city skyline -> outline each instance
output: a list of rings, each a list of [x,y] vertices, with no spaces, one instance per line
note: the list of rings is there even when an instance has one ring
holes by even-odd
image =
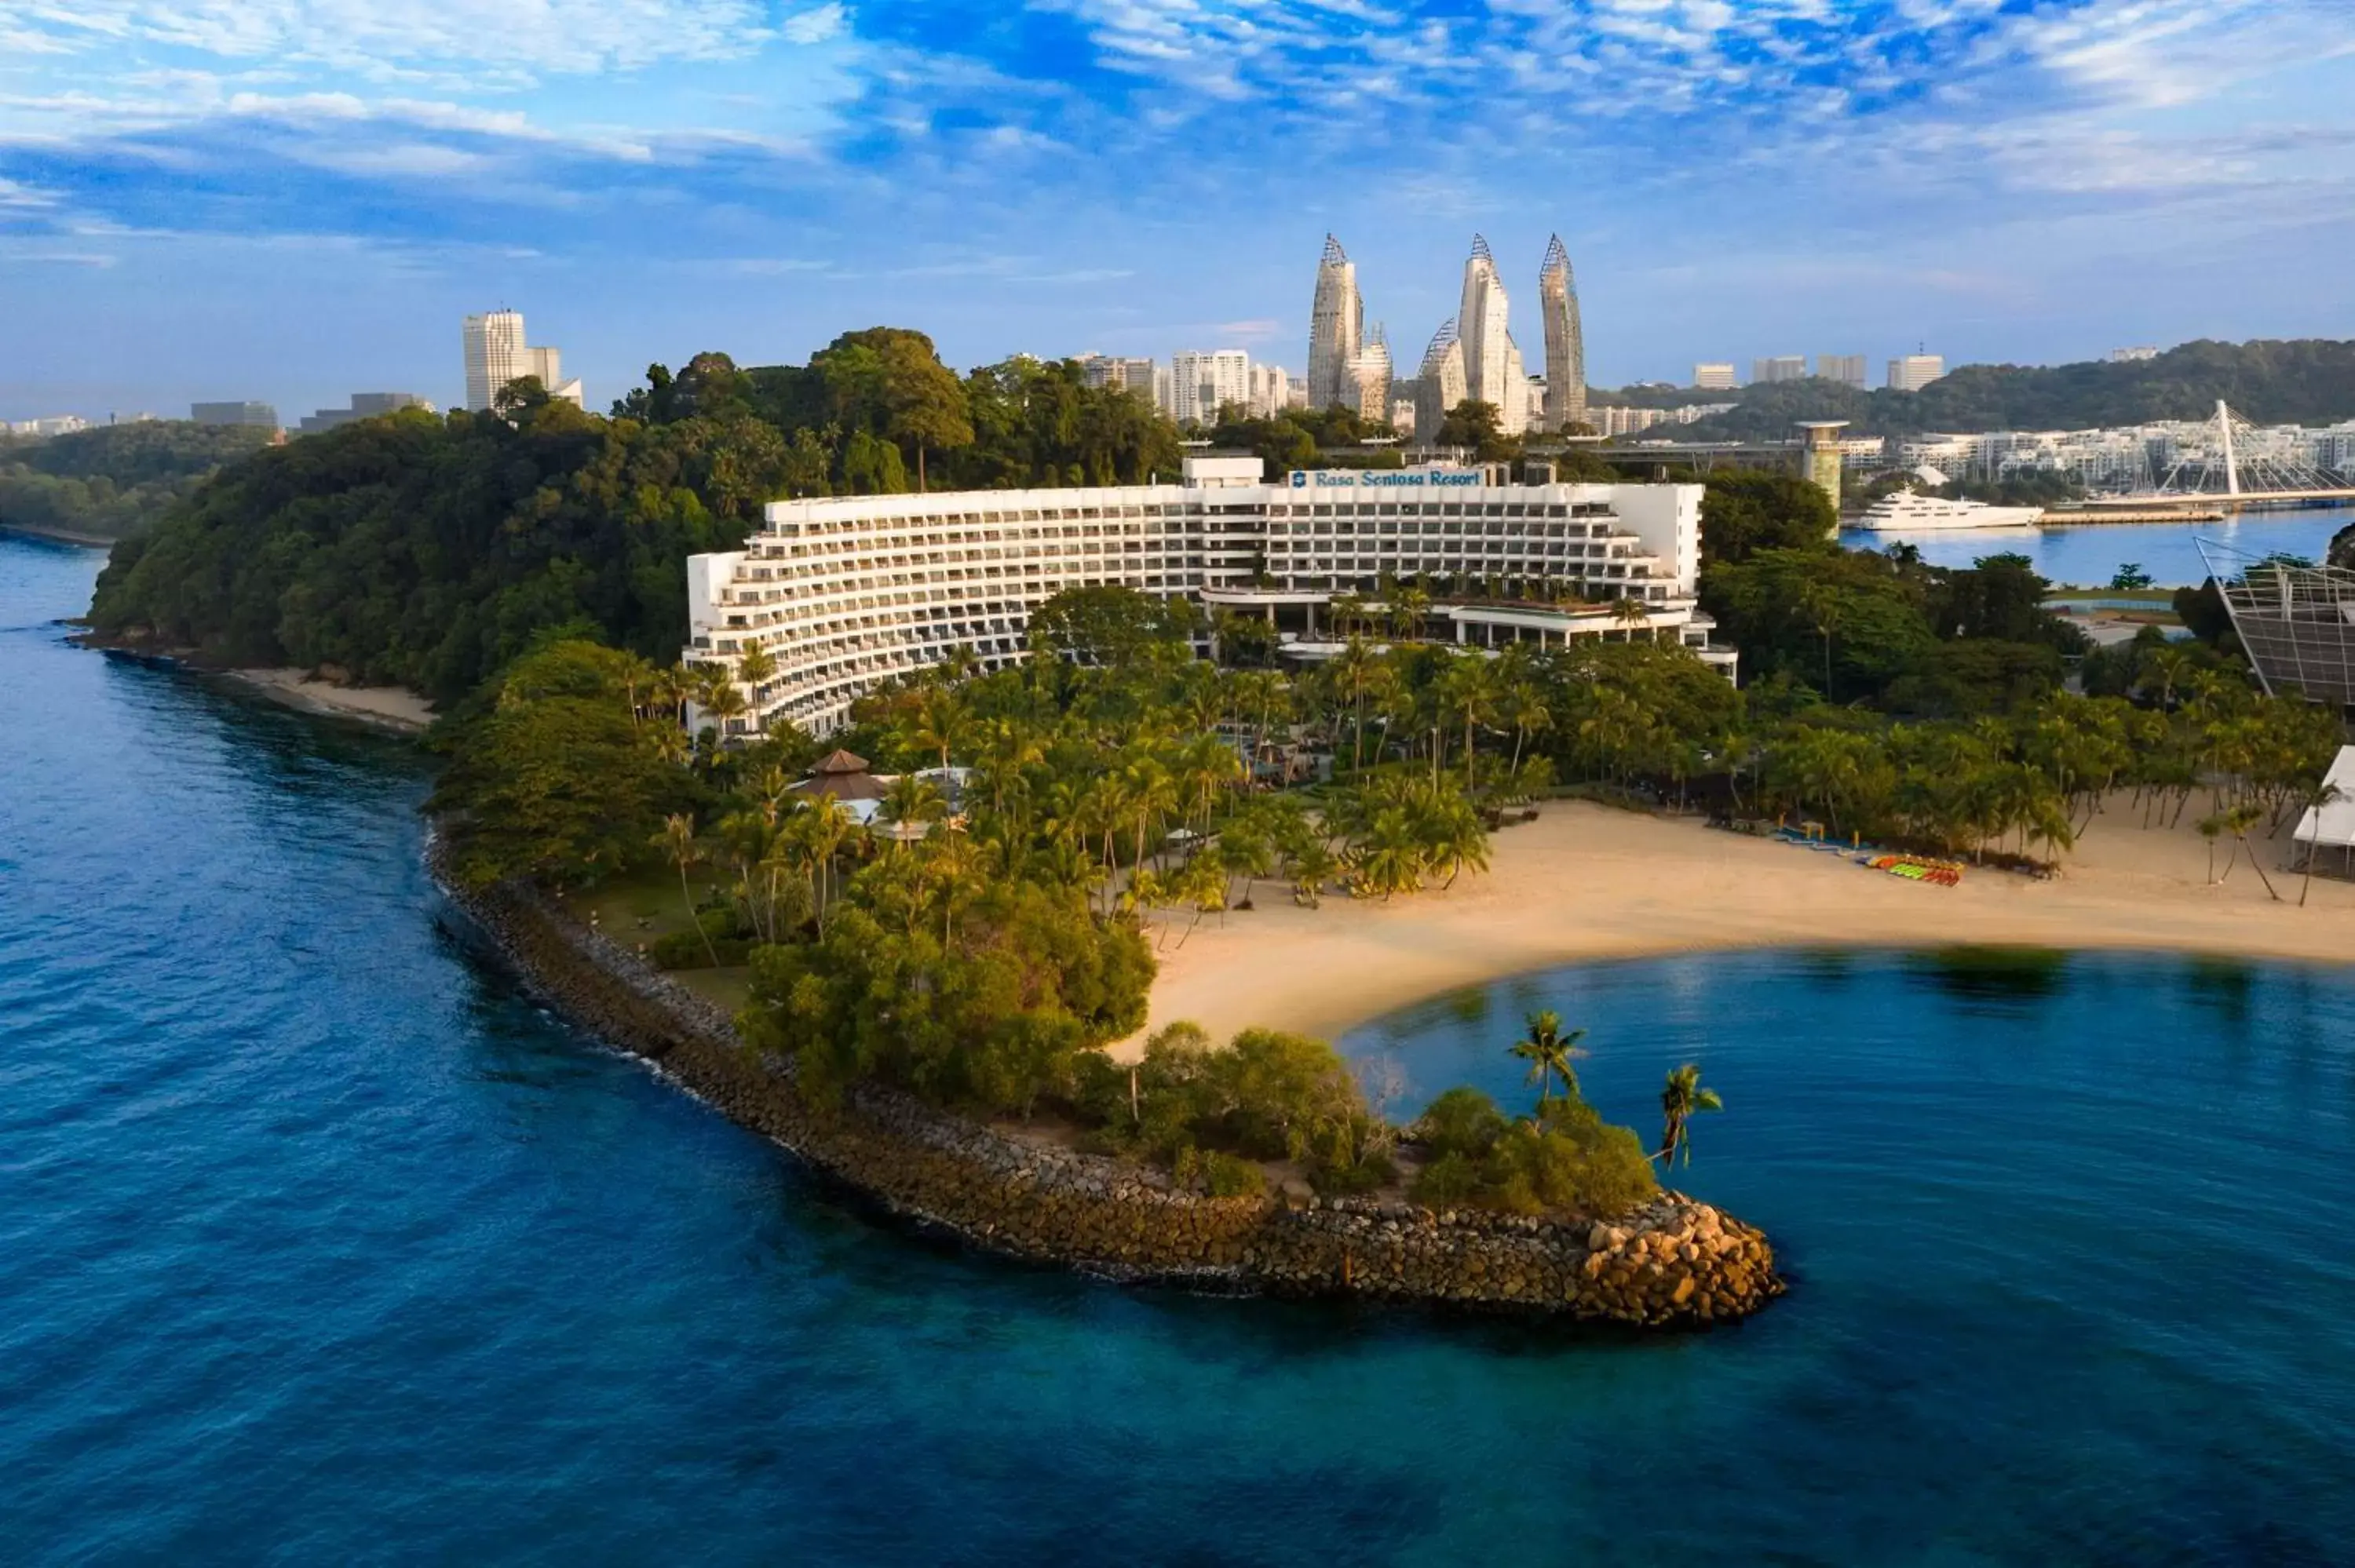
[[[2337,261],[2354,235],[2343,15],[2325,0],[2078,0],[2022,12],[1962,0],[1890,5],[1600,0],[1584,22],[1501,6],[1389,9],[1068,0],[1002,6],[658,0],[621,12],[565,0],[491,27],[463,0],[430,0],[395,14],[257,0],[233,25],[132,0],[91,8],[0,14],[10,86],[0,93],[0,290],[39,305],[0,324],[0,413],[145,408],[247,396],[317,407],[357,385],[407,386],[448,405],[464,395],[430,340],[487,297],[525,302],[599,397],[707,347],[754,363],[799,362],[839,331],[890,321],[927,331],[959,367],[1066,342],[1154,358],[1215,341],[1289,361],[1306,334],[1297,258],[1325,231],[1349,234],[1396,336],[1416,340],[1450,313],[1462,234],[1477,228],[1506,258],[1539,255],[1558,226],[1578,261],[1593,384],[1673,378],[1697,359],[1764,357],[1812,343],[1941,344],[1950,362],[2094,360],[2119,344],[2347,334],[2355,285]],[[1525,195],[1608,166],[1609,198],[1540,221]],[[1455,96],[1471,79],[1493,112],[1467,121]]]

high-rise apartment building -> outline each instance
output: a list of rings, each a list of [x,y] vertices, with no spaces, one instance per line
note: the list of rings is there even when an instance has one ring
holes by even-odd
[[[1111,387],[1136,392],[1149,398],[1154,396],[1156,365],[1152,359],[1145,357],[1120,357],[1091,353],[1078,356],[1076,362],[1080,367],[1083,385],[1092,388]]]
[[[1211,351],[1180,351],[1171,356],[1169,416],[1180,424],[1215,425],[1220,408],[1227,404],[1248,405],[1251,395],[1251,365],[1247,353],[1240,349]]]
[[[260,401],[197,402],[191,406],[191,419],[200,424],[278,429],[279,418],[273,405]]]
[[[562,376],[560,351],[553,347],[533,347],[527,344],[523,316],[517,312],[502,310],[466,317],[462,330],[466,385],[466,408],[479,411],[490,411],[498,394],[512,382],[527,376],[538,378],[550,397],[585,407],[584,390],[577,378],[568,382]]]
[[[1280,415],[1291,407],[1295,385],[1288,371],[1273,365],[1255,365],[1251,367],[1249,381],[1249,408],[1253,418],[1271,418]]]
[[[1803,379],[1807,376],[1807,361],[1805,355],[1780,355],[1753,360],[1752,377],[1753,383],[1773,383]]]
[[[1476,234],[1465,268],[1461,302],[1456,323],[1470,399],[1493,404],[1498,410],[1500,432],[1508,436],[1521,434],[1527,428],[1526,377],[1512,371],[1510,362],[1516,354],[1508,331],[1509,302],[1485,237]]]
[[[1306,377],[1307,400],[1317,408],[1356,402],[1356,389],[1349,382],[1349,362],[1362,352],[1363,312],[1354,266],[1336,238],[1328,233],[1319,265],[1314,297]]]
[[[1861,389],[1867,385],[1867,360],[1864,355],[1818,355],[1816,360],[1816,374],[1818,377]]]
[[[1894,357],[1888,362],[1886,385],[1893,390],[1916,391],[1943,377],[1945,372],[1943,356],[1923,353]]]
[[[1353,394],[1343,400],[1365,420],[1377,423],[1387,422],[1390,408],[1393,369],[1384,330],[1379,322],[1370,328],[1360,349],[1348,362],[1348,374]]]
[[[1546,429],[1558,432],[1572,424],[1587,422],[1585,368],[1581,315],[1575,281],[1565,247],[1558,235],[1550,237],[1540,275],[1540,302],[1544,331],[1546,401],[1543,424]]]
[[[1457,334],[1457,323],[1452,318],[1442,325],[1428,345],[1416,379],[1416,430],[1424,442],[1435,441],[1445,416],[1468,397],[1463,349]]]
[[[1719,390],[1735,389],[1739,384],[1735,364],[1729,362],[1704,362],[1694,365],[1692,386],[1700,389]]]

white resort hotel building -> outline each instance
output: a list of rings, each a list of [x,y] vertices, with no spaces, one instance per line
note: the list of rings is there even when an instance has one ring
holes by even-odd
[[[841,725],[854,698],[887,678],[928,668],[963,644],[989,670],[1025,658],[1029,614],[1058,590],[1109,584],[1268,619],[1288,660],[1320,660],[1338,652],[1325,609],[1337,594],[1372,594],[1381,577],[1451,584],[1426,615],[1427,635],[1485,649],[1521,641],[1560,645],[1580,637],[1681,642],[1732,678],[1735,654],[1708,646],[1712,621],[1696,609],[1700,485],[1506,482],[1478,468],[1296,471],[1269,484],[1257,457],[1194,457],[1178,484],[862,496],[773,502],[742,550],[688,558],[690,663],[731,667],[746,651],[765,648],[777,666],[729,733],[757,734],[780,717],[821,736]]]

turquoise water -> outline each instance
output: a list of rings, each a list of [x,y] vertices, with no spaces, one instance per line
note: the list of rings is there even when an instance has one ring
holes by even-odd
[[[29,1563],[2283,1563],[2355,1561],[2355,1340],[2345,1204],[2355,1171],[2355,986],[2342,972],[2115,959],[1994,966],[1798,954],[1603,966],[1450,998],[1353,1034],[1353,1051],[1395,1052],[1426,1090],[1465,1075],[1518,1093],[1501,1050],[1527,1007],[1550,1002],[1592,1029],[1588,1091],[1614,1116],[1644,1121],[1663,1067],[1697,1057],[1733,1109],[1700,1124],[1689,1188],[1770,1227],[1798,1280],[1792,1296],[1740,1330],[1653,1341],[1130,1289],[994,1262],[871,1225],[802,1179],[783,1158],[545,1014],[442,933],[418,861],[424,770],[404,747],[67,647],[50,620],[86,599],[94,556],[0,538],[0,1562]]]
[[[2161,587],[2197,585],[2209,575],[2194,541],[2203,541],[2252,556],[2285,553],[2320,562],[2334,534],[2355,524],[2355,508],[2321,508],[2247,513],[2219,522],[1953,531],[1894,535],[1844,529],[1839,541],[1851,548],[1883,548],[1894,542],[1912,545],[1930,565],[1967,568],[1977,557],[2007,552],[2029,555],[2040,573],[2057,585],[2106,587],[2121,565],[2135,562]]]

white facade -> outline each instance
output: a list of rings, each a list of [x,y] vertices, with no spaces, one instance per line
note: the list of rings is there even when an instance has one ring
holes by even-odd
[[[1508,436],[1521,434],[1527,428],[1526,375],[1512,368],[1518,353],[1511,344],[1508,328],[1509,301],[1484,237],[1475,235],[1472,253],[1465,264],[1456,332],[1462,349],[1469,398],[1497,407],[1500,432]]]
[[[1890,388],[1909,391],[1919,390],[1945,376],[1945,370],[1942,355],[1916,354],[1890,359],[1887,369],[1887,385]]]
[[[1090,352],[1076,358],[1083,385],[1092,388],[1110,387],[1138,392],[1150,398],[1154,396],[1156,366],[1152,358],[1111,356]]]
[[[1735,365],[1731,362],[1708,362],[1695,364],[1691,385],[1698,388],[1712,390],[1732,390],[1739,385]]]
[[[91,428],[89,421],[80,416],[71,414],[10,422],[5,427],[11,435],[47,437],[71,433]]]
[[[514,380],[527,376],[537,377],[551,397],[585,407],[585,396],[580,380],[564,380],[559,349],[527,345],[523,314],[513,311],[498,311],[465,317],[462,333],[466,389],[466,408],[488,412],[499,392]]]
[[[1540,275],[1540,308],[1544,334],[1546,397],[1542,426],[1549,431],[1560,431],[1572,424],[1588,422],[1582,316],[1574,277],[1563,241],[1557,235],[1550,237]]]
[[[1861,389],[1867,385],[1867,360],[1864,355],[1818,355],[1816,359],[1816,373],[1817,376]]]
[[[1292,407],[1296,383],[1284,368],[1271,365],[1257,365],[1250,367],[1248,408],[1253,417],[1263,418],[1277,417]]]
[[[1344,403],[1363,419],[1380,422],[1388,418],[1393,369],[1384,331],[1378,323],[1370,330],[1359,352],[1348,362]]]
[[[1181,484],[832,498],[773,503],[742,551],[689,558],[690,662],[729,665],[755,645],[773,655],[779,673],[748,696],[752,711],[730,731],[751,733],[780,718],[822,734],[840,725],[853,699],[882,680],[924,669],[964,644],[990,669],[1024,658],[1031,610],[1062,588],[1112,584],[1273,615],[1278,604],[1315,609],[1336,593],[1371,589],[1383,575],[1561,587],[1594,604],[1632,599],[1661,627],[1707,629],[1692,610],[1700,554],[1700,485],[1491,484],[1483,470],[1304,471],[1266,484],[1255,458],[1194,458]],[[1540,616],[1561,636],[1603,634],[1610,616],[1527,606],[1511,613]]]
[[[1363,311],[1354,267],[1336,239],[1328,233],[1318,270],[1312,308],[1311,334],[1305,381],[1306,401],[1310,407],[1321,408],[1354,401],[1355,390],[1349,384],[1348,362],[1362,351]]]
[[[1248,406],[1252,397],[1252,366],[1247,353],[1240,349],[1211,351],[1180,351],[1172,355],[1170,373],[1171,401],[1167,412],[1178,423],[1216,424],[1220,408],[1228,403]]]
[[[1456,333],[1456,323],[1453,319],[1444,323],[1427,347],[1416,379],[1416,429],[1426,441],[1435,440],[1445,416],[1469,396],[1463,349]]]

